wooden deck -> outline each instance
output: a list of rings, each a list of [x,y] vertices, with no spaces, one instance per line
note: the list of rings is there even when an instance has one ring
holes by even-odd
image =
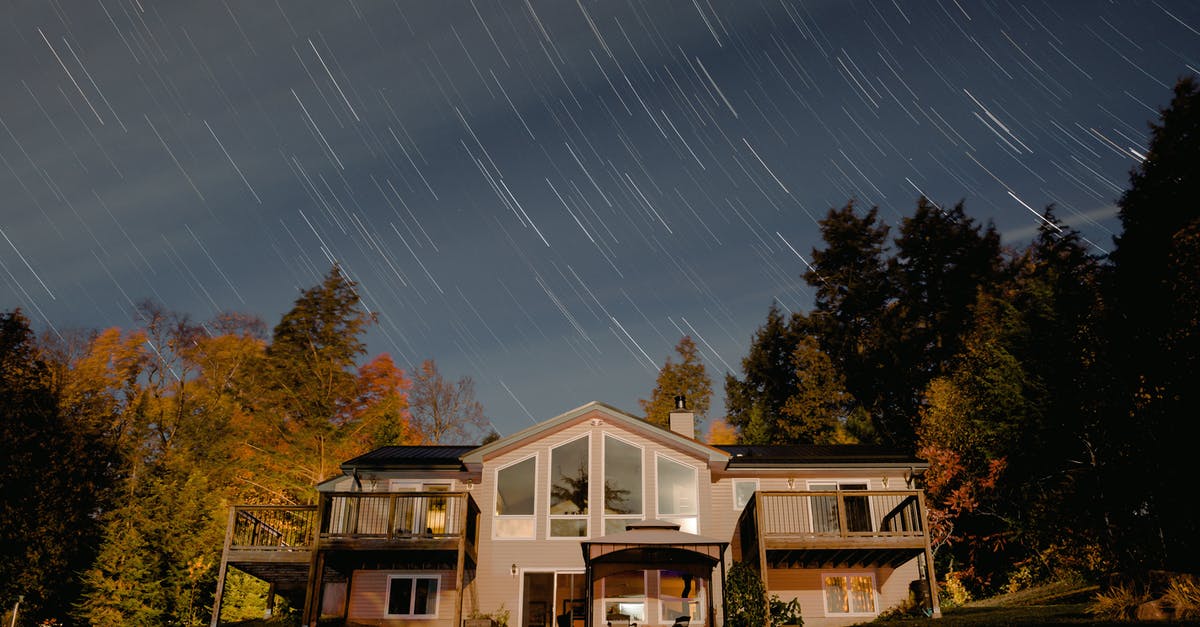
[[[868,491],[833,490],[826,491],[757,492],[743,511],[736,528],[734,540],[734,558],[773,568],[797,568],[897,566],[924,552],[927,545],[925,512],[921,492],[912,490]]]

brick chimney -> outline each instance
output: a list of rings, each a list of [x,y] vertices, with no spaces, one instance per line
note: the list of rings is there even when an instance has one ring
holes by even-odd
[[[693,412],[686,408],[686,398],[682,395],[677,395],[674,397],[675,407],[669,414],[669,424],[670,430],[690,439],[695,439],[695,421]]]

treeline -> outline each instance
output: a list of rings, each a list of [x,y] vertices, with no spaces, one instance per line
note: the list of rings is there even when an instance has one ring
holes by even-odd
[[[0,595],[9,610],[21,594],[20,624],[195,625],[208,624],[229,505],[236,503],[291,504],[315,502],[315,484],[337,473],[339,462],[381,445],[480,440],[487,422],[468,378],[447,382],[430,360],[414,370],[411,381],[385,353],[358,365],[367,353],[362,334],[373,321],[361,306],[354,284],[336,265],[320,284],[304,291],[268,337],[262,321],[230,313],[199,324],[150,302],[137,307],[135,329],[36,337],[21,311],[0,314],[0,548]],[[227,618],[261,616],[265,587],[234,575],[227,589]]]
[[[786,315],[773,305],[742,363],[742,377],[726,376],[728,419],[742,443],[878,443],[910,451],[931,463],[922,481],[932,513],[939,569],[978,589],[1016,587],[1054,576],[1122,573],[1133,578],[1152,569],[1193,571],[1200,562],[1200,530],[1195,499],[1185,488],[1195,448],[1190,435],[1200,417],[1200,95],[1195,81],[1184,79],[1153,129],[1148,152],[1118,203],[1122,230],[1110,255],[1059,220],[1052,206],[1045,209],[1034,241],[1021,248],[1003,247],[994,226],[978,224],[958,205],[947,209],[923,198],[893,232],[875,210],[850,205],[830,211],[820,224],[824,247],[813,251],[805,281],[816,291],[813,311]]]

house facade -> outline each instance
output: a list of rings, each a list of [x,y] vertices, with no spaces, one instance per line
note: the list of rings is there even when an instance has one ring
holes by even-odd
[[[724,625],[724,577],[732,563],[745,562],[760,574],[770,594],[798,601],[806,625],[841,625],[860,622],[905,602],[912,592],[934,590],[923,500],[910,483],[926,466],[919,460],[867,446],[709,446],[693,438],[691,414],[681,408],[671,415],[672,429],[664,429],[596,401],[481,447],[414,446],[384,447],[343,463],[341,475],[321,484],[319,504],[311,507],[235,507],[230,515],[213,624],[218,624],[221,589],[229,568],[237,568],[271,583],[273,591],[303,605],[306,626],[332,616],[353,624],[455,626],[471,615],[508,610],[509,625],[527,627],[606,625]],[[939,614],[936,595],[924,594],[930,613]]]

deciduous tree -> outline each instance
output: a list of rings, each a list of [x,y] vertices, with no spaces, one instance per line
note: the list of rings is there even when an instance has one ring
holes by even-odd
[[[489,423],[485,416],[483,406],[475,399],[473,379],[465,375],[454,382],[444,379],[433,360],[428,358],[414,372],[409,398],[409,403],[413,424],[421,441],[434,444],[455,444],[464,443],[482,437]]]

